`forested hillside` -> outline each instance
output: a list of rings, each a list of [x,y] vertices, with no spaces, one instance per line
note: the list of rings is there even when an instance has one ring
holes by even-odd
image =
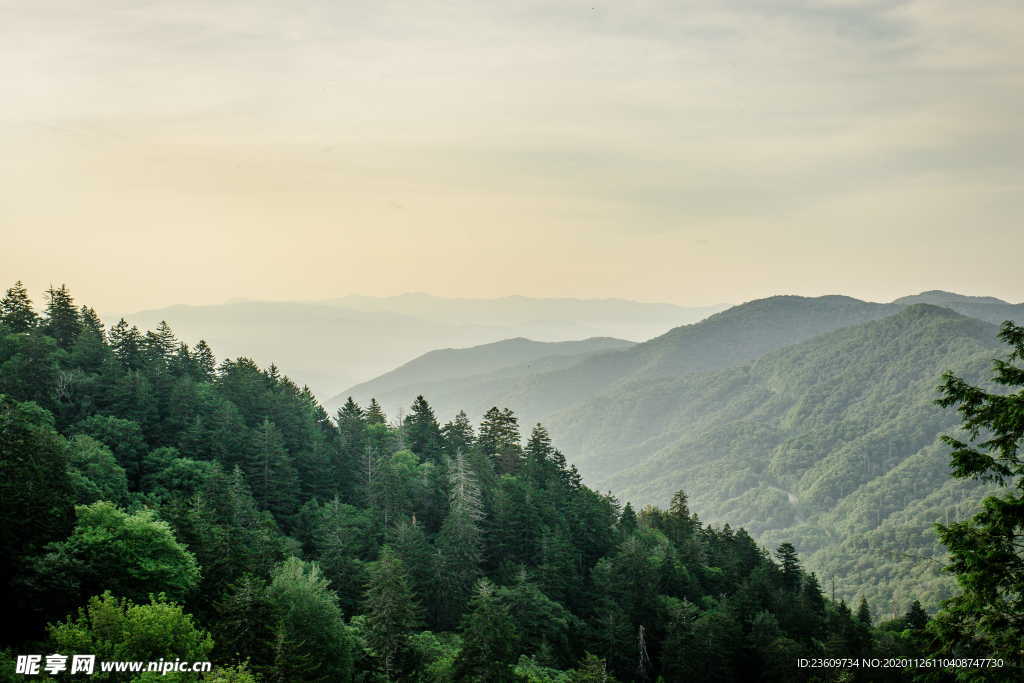
[[[833,332],[762,357],[751,364],[715,373],[636,384],[556,417],[552,429],[577,446],[576,461],[594,483],[640,503],[662,502],[676,487],[692,491],[692,504],[706,519],[743,525],[760,541],[791,540],[823,576],[835,579],[841,595],[865,594],[888,609],[913,587],[929,605],[936,605],[953,584],[941,575],[941,552],[930,526],[950,510],[969,509],[981,498],[980,484],[951,481],[939,436],[956,425],[956,416],[934,405],[935,389],[944,370],[951,369],[975,382],[985,377],[998,350],[997,327],[938,307],[920,304],[883,319]]]
[[[402,423],[390,423],[377,404],[347,403],[332,417],[274,366],[262,370],[245,357],[216,361],[208,344],[182,345],[167,324],[145,333],[122,322],[105,330],[92,308],[76,306],[66,287],[48,290],[44,316],[37,316],[24,289],[17,283],[0,302],[0,576],[4,594],[3,671],[12,672],[14,655],[25,652],[96,653],[102,659],[212,659],[218,666],[209,681],[540,681],[900,680],[898,670],[797,669],[797,658],[910,655],[922,652],[926,617],[908,594],[906,615],[877,628],[868,602],[853,609],[825,598],[819,578],[804,569],[791,544],[781,542],[771,556],[742,529],[710,526],[691,512],[685,494],[677,491],[666,508],[636,508],[586,487],[540,425],[531,426],[524,441],[514,412],[494,407],[475,428],[463,414],[441,425],[427,401],[417,397]],[[159,680],[192,680],[174,673]]]
[[[983,493],[979,483],[951,481],[938,436],[955,424],[955,416],[933,405],[935,387],[943,370],[952,369],[975,381],[983,377],[998,347],[996,326],[921,301],[933,301],[969,311],[1020,318],[1021,308],[995,299],[933,291],[885,304],[872,304],[845,297],[775,297],[745,304],[625,350],[600,354],[559,369],[510,368],[505,374],[464,378],[443,386],[426,384],[441,415],[459,402],[480,413],[494,403],[510,405],[530,420],[542,419],[592,485],[642,503],[664,504],[676,489],[691,491],[693,508],[708,520],[745,526],[758,541],[771,545],[791,539],[814,567],[835,582],[838,594],[851,598],[864,592],[880,606],[892,611],[912,585],[930,607],[948,595],[953,581],[941,572],[942,551],[930,528],[935,519],[970,509]],[[415,396],[411,385],[392,392],[388,399],[397,406]]]

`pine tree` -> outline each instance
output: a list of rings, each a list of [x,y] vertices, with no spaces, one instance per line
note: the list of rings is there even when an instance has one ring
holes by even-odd
[[[476,586],[470,609],[462,621],[463,646],[456,663],[456,672],[459,680],[502,683],[513,681],[512,665],[516,659],[518,634],[508,610],[497,597],[495,586],[486,579],[481,579]]]
[[[906,627],[915,631],[920,631],[924,629],[928,622],[928,616],[918,599],[915,599],[906,613],[903,618],[904,623]]]
[[[105,328],[99,316],[93,308],[84,305],[80,307],[79,315],[83,331],[88,330],[95,334],[101,339],[105,341]]]
[[[336,414],[337,434],[337,447],[335,460],[333,464],[335,481],[334,482],[335,489],[350,499],[354,498],[353,491],[358,474],[365,471],[366,464],[365,459],[368,447],[367,436],[367,421],[363,410],[350,396]]]
[[[435,462],[440,456],[442,445],[441,431],[433,410],[421,394],[414,400],[409,414],[405,418],[403,427],[406,441],[406,447],[428,462]]]
[[[865,597],[862,597],[858,605],[856,616],[858,622],[869,629],[872,623],[872,616],[870,608]]]
[[[438,603],[439,596],[435,586],[435,557],[423,529],[414,516],[406,520],[400,520],[393,526],[389,535],[391,548],[405,566],[413,593],[423,601],[428,623],[431,627],[436,627],[438,616]]]
[[[169,361],[172,357],[177,347],[177,340],[172,330],[166,321],[161,321],[156,331],[149,331],[145,334],[143,346],[145,353],[149,360],[163,364]]]
[[[630,503],[627,502],[621,514],[619,521],[619,527],[623,534],[627,536],[636,531],[637,527],[637,517]]]
[[[383,425],[387,424],[386,416],[377,400],[375,398],[371,398],[370,404],[366,411],[366,420],[367,424],[372,425],[376,424]]]
[[[129,327],[126,321],[122,318],[110,329],[108,337],[110,345],[115,355],[124,367],[135,370],[141,368],[143,359],[142,353],[143,337],[136,326]]]
[[[450,508],[436,541],[438,582],[442,601],[440,622],[448,626],[453,625],[461,613],[480,574],[480,565],[482,557],[482,536],[480,526],[483,514],[479,488],[464,455],[460,451],[449,466],[450,476]]]
[[[546,429],[538,422],[534,427],[528,440],[524,452],[524,459],[527,476],[535,486],[542,488],[546,486],[548,477],[554,469],[554,464],[551,460],[553,450],[550,437]]]
[[[517,472],[522,458],[518,420],[511,410],[492,407],[485,414],[479,430],[478,444],[482,449],[484,453],[491,457],[495,464],[496,471],[501,474]]]
[[[205,340],[200,340],[196,345],[194,352],[194,359],[200,374],[198,378],[209,382],[214,378],[216,370],[216,361],[212,350]]]
[[[39,321],[39,317],[34,310],[26,288],[19,279],[11,288],[7,289],[4,297],[0,302],[0,323],[4,324],[12,333],[27,332],[35,328]]]
[[[452,457],[458,452],[469,452],[474,445],[475,439],[473,427],[469,419],[464,411],[459,411],[453,420],[445,424],[441,431],[444,454]]]
[[[403,656],[408,648],[408,637],[421,622],[421,608],[410,585],[410,581],[403,562],[390,547],[385,546],[378,561],[371,569],[365,600],[367,643],[382,661],[386,680],[390,681],[394,672],[401,673]]]
[[[58,345],[62,348],[67,349],[71,347],[81,330],[81,321],[73,299],[66,286],[62,284],[60,288],[56,289],[51,286],[47,291],[47,302],[45,314],[44,327],[47,333],[57,340]]]
[[[994,383],[1015,393],[989,393],[950,373],[944,374],[939,406],[957,408],[963,419],[962,429],[967,435],[967,441],[945,435],[942,440],[952,448],[951,463],[954,478],[970,478],[1003,485],[1002,492],[984,499],[981,510],[971,519],[947,525],[936,524],[940,539],[950,551],[951,563],[947,569],[956,575],[960,591],[944,604],[936,619],[936,630],[940,637],[939,650],[980,657],[1000,657],[1013,669],[1024,672],[1024,619],[1024,560],[1020,554],[1024,541],[1024,459],[1020,453],[1024,440],[1024,367],[1014,362],[1024,361],[1024,328],[1007,321],[1001,327],[999,338],[1012,348],[1008,359],[994,361]]]
[[[254,432],[251,454],[248,459],[247,476],[252,485],[253,495],[260,506],[271,511],[279,521],[287,520],[297,509],[299,487],[297,473],[285,448],[280,430],[269,419],[265,419]]]
[[[782,582],[785,589],[791,592],[795,592],[799,590],[801,583],[801,578],[802,572],[797,554],[793,545],[787,542],[780,545],[776,551],[776,556],[780,562]]]

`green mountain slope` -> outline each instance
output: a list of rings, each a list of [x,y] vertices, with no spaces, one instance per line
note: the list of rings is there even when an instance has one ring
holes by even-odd
[[[458,391],[430,392],[431,402],[439,416],[450,416],[462,408],[473,418],[479,418],[490,407],[496,405],[509,407],[521,416],[521,423],[546,422],[555,414],[635,382],[657,382],[665,378],[730,367],[751,361],[768,352],[797,343],[836,329],[878,319],[898,310],[899,306],[866,302],[843,296],[816,297],[776,296],[739,305],[694,324],[677,327],[662,335],[625,349],[592,355],[566,367],[548,368],[525,367],[520,374],[510,373],[503,377],[481,377],[479,382],[465,382]],[[406,407],[417,394],[426,392],[409,387],[405,392],[393,395],[390,402]]]
[[[956,506],[977,500],[979,487],[949,480],[945,451],[937,443],[937,435],[956,426],[956,417],[932,404],[941,372],[948,369],[979,382],[997,353],[996,326],[931,305],[912,305],[884,319],[842,329],[766,355],[751,364],[711,373],[633,383],[554,417],[549,427],[591,482],[636,503],[662,503],[678,488],[689,492],[693,508],[707,520],[743,525],[765,543],[791,539],[825,579],[835,576],[839,590],[851,596],[862,591],[880,605],[913,589],[924,599],[937,600],[948,585],[939,575],[931,524]]]

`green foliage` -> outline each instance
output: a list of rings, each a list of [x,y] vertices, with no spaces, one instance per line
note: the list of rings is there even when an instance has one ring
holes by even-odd
[[[994,384],[1011,392],[990,393],[951,373],[944,374],[939,403],[945,407],[956,406],[963,419],[964,439],[945,435],[944,442],[952,448],[951,464],[955,478],[988,480],[1001,486],[996,494],[985,498],[979,511],[969,520],[937,526],[941,541],[949,548],[951,560],[948,568],[957,578],[959,592],[944,604],[935,624],[943,651],[970,656],[1001,657],[1016,671],[1024,671],[1024,618],[1024,468],[1020,450],[1024,440],[1024,368],[1014,362],[1024,361],[1024,328],[1007,321],[1002,327],[999,338],[1012,347],[1008,359],[994,361]],[[957,675],[963,680],[989,680],[994,674],[989,671],[968,669]]]
[[[58,345],[64,349],[69,349],[77,338],[82,328],[82,322],[72,297],[66,286],[62,284],[60,288],[56,289],[51,286],[46,292],[47,300],[43,326],[47,334],[55,339]]]
[[[117,463],[112,452],[100,442],[88,436],[79,434],[73,437],[68,443],[68,473],[74,493],[74,499],[76,504],[89,504],[102,500],[122,505],[127,504],[128,492],[127,480],[124,469]]]
[[[52,651],[64,654],[95,654],[98,660],[156,661],[162,658],[168,660],[207,661],[214,643],[209,634],[197,626],[191,616],[185,613],[180,605],[168,601],[161,595],[150,598],[147,604],[137,604],[128,599],[117,598],[108,591],[90,599],[85,607],[78,610],[77,617],[69,617],[63,622],[49,625],[48,630]],[[94,680],[119,680],[123,674],[103,674],[97,669]],[[194,680],[190,677],[171,673],[159,680]]]
[[[353,672],[353,656],[351,639],[342,621],[342,614],[335,596],[316,564],[303,562],[293,557],[281,564],[274,572],[267,592],[268,600],[274,615],[275,657],[271,679],[285,681],[338,682],[350,680]]]
[[[324,504],[312,503],[306,511],[311,524],[311,544],[315,555],[319,560],[321,568],[340,600],[342,607],[349,612],[355,612],[361,600],[367,576],[366,563],[374,553],[374,518],[368,511],[341,502],[337,497]]]
[[[390,680],[393,674],[408,669],[408,638],[421,622],[421,608],[412,590],[404,564],[394,551],[385,546],[378,561],[371,568],[366,593],[365,602],[367,643],[380,659],[386,678]]]
[[[30,298],[26,289],[21,281],[17,281],[13,286],[7,289],[4,297],[0,302],[0,323],[7,327],[7,331],[15,333],[28,332],[35,327],[39,319],[35,312]]]
[[[146,442],[140,425],[136,421],[105,415],[93,415],[79,422],[74,428],[77,433],[86,435],[106,445],[115,455],[119,464],[124,470],[133,488],[138,488],[143,474],[143,459],[147,451]]]
[[[62,607],[72,603],[80,595],[95,595],[108,590],[131,600],[142,601],[151,593],[162,593],[177,602],[183,601],[198,584],[200,572],[194,555],[176,539],[171,527],[147,509],[130,515],[106,500],[75,508],[77,518],[73,531],[66,540],[51,543],[32,563],[32,574],[25,579],[41,601],[50,601]]]
[[[436,461],[441,454],[442,444],[441,429],[435,417],[433,410],[422,395],[416,398],[411,407],[410,413],[406,417],[403,425],[406,442],[409,449],[424,459],[430,461]]]
[[[507,607],[500,599],[493,584],[482,578],[477,584],[467,612],[460,627],[463,638],[463,646],[456,663],[456,674],[460,680],[502,683],[513,680],[512,667],[516,659],[518,633],[513,619]]]
[[[3,642],[28,652],[45,623],[64,618],[87,596],[112,592],[60,627],[71,638],[96,637],[90,611],[122,624],[151,592],[164,591],[217,640],[209,655],[222,667],[206,680],[553,680],[800,680],[792,665],[799,656],[920,655],[930,636],[922,608],[876,626],[867,606],[857,614],[825,597],[816,576],[804,568],[836,562],[853,575],[870,578],[880,571],[878,549],[935,545],[913,524],[979,492],[967,482],[951,486],[935,460],[934,430],[944,423],[925,412],[927,401],[899,402],[927,382],[923,371],[894,371],[869,352],[864,330],[842,331],[825,343],[762,358],[754,368],[705,376],[691,383],[656,380],[644,388],[668,393],[637,403],[651,429],[701,430],[702,438],[654,439],[635,428],[621,401],[593,432],[596,440],[619,428],[617,458],[661,475],[657,487],[693,480],[692,499],[677,489],[659,489],[669,508],[640,507],[588,488],[539,423],[521,446],[517,414],[495,406],[476,430],[464,412],[440,428],[433,407],[421,397],[401,424],[388,424],[378,402],[345,402],[333,422],[308,390],[244,357],[216,363],[208,344],[182,345],[167,324],[144,333],[122,321],[107,331],[89,307],[80,307],[78,336],[50,336],[70,326],[35,324],[19,333],[0,320],[0,407],[4,565],[13,629]],[[986,354],[981,327],[933,311],[914,310],[866,335],[885,338],[894,357],[932,364]],[[715,496],[718,513],[750,518],[764,540],[787,529],[774,559],[743,529],[709,526],[690,507],[707,509]],[[183,627],[183,609],[157,597],[145,617],[177,627],[154,631],[153,642],[181,637],[182,648],[209,641]],[[900,435],[899,451],[914,454],[866,474],[849,465],[865,453],[888,453],[887,432]],[[56,290],[60,300],[47,321],[69,320],[70,294]],[[928,605],[942,587],[926,574],[917,594]],[[889,498],[916,493],[915,486],[928,492],[905,510]],[[861,506],[842,493],[848,484],[866,500]],[[71,502],[86,501],[73,525]],[[876,590],[859,591],[877,610]],[[925,343],[924,352],[905,340],[913,334]],[[815,371],[824,380],[807,390]],[[840,366],[822,375],[824,362]]]
[[[52,415],[34,403],[16,401],[0,393],[0,590],[5,604],[18,607],[23,614],[29,608],[25,596],[10,584],[19,571],[19,565],[42,546],[67,534],[73,523],[73,485],[67,473],[68,457],[66,441],[54,428]],[[10,623],[4,628],[13,628]]]
[[[271,515],[258,509],[244,476],[239,467],[228,474],[218,467],[176,522],[180,536],[194,553],[203,569],[200,593],[215,598],[221,595],[227,586],[248,573],[267,578],[274,566],[286,555],[286,546]]]
[[[748,365],[697,374],[664,375],[617,386],[614,392],[560,413],[550,426],[562,445],[569,444],[590,481],[639,503],[665,504],[679,488],[691,494],[687,504],[707,522],[741,524],[759,543],[774,548],[787,541],[799,551],[805,565],[823,577],[836,578],[837,594],[855,600],[861,593],[886,613],[902,607],[902,597],[912,593],[931,606],[950,594],[954,582],[941,571],[945,551],[932,531],[933,522],[955,517],[985,495],[985,482],[950,480],[939,436],[955,426],[953,418],[933,405],[934,387],[943,370],[952,369],[969,380],[981,380],[995,350],[993,325],[924,304],[907,307],[879,320],[845,327],[760,356]],[[781,335],[782,301],[732,309],[730,317],[743,315],[744,331],[734,330],[735,338],[715,337],[725,354],[767,325]],[[711,334],[713,319],[677,331],[680,339]],[[830,313],[805,311],[801,325],[842,318],[837,307]],[[682,353],[687,349],[673,345],[666,353]],[[693,355],[711,350],[691,347]],[[653,340],[667,347],[669,339]],[[724,325],[725,313],[714,325]]]

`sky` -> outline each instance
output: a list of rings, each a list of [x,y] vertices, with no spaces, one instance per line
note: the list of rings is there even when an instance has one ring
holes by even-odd
[[[290,300],[422,291],[444,296],[485,297],[508,295],[630,298],[693,305],[743,301],[778,293],[850,295],[877,301],[937,288],[1023,301],[1024,119],[1024,3],[1012,1],[784,0],[449,1],[241,0],[0,0],[0,278],[24,281],[37,296],[48,284],[66,282],[78,299],[103,310],[133,310],[179,303],[214,303],[233,298]]]

